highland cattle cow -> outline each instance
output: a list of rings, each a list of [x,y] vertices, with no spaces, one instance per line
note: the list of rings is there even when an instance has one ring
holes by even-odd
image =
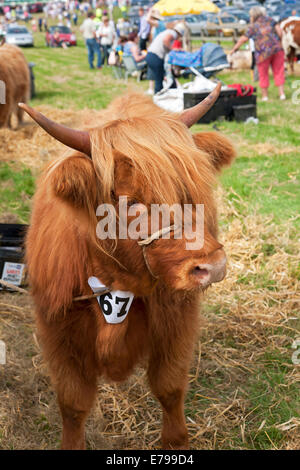
[[[23,115],[23,109],[17,106],[20,101],[26,103],[30,97],[30,73],[28,65],[24,56],[20,48],[9,44],[0,45],[0,78],[1,92],[0,109],[0,127],[11,127],[11,118],[14,113],[16,115],[19,125],[22,121]]]
[[[63,423],[62,449],[81,449],[85,448],[84,425],[96,396],[98,377],[103,376],[115,381],[124,381],[141,360],[146,363],[150,388],[161,404],[163,412],[162,445],[163,449],[187,449],[189,445],[184,413],[184,402],[188,381],[188,374],[199,329],[199,304],[201,296],[208,286],[223,279],[226,271],[226,256],[218,237],[216,208],[213,196],[216,173],[235,158],[231,142],[218,133],[206,132],[193,135],[189,129],[214,103],[220,91],[219,85],[203,102],[179,115],[159,109],[149,98],[139,94],[132,94],[119,98],[109,107],[105,122],[88,131],[73,130],[49,120],[39,112],[21,104],[36,122],[55,138],[72,148],[71,152],[49,164],[39,182],[34,201],[32,216],[26,242],[27,263],[32,294],[35,302],[38,338],[56,390]],[[150,216],[151,206],[161,205],[191,208],[191,225],[178,238],[172,213],[167,226],[160,217],[156,232],[150,230],[139,238],[119,236],[115,239],[99,237],[98,228],[104,214],[97,210],[105,204],[115,209],[120,229],[120,199],[125,197],[128,226],[136,220],[136,214],[146,209],[146,221]],[[196,222],[195,208],[198,204],[203,206],[203,244],[192,249],[186,247]]]

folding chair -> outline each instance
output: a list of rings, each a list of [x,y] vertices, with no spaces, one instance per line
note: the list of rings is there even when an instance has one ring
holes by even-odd
[[[146,67],[142,69],[138,69],[135,61],[133,57],[129,55],[125,55],[123,54],[122,58],[122,62],[125,68],[125,80],[128,80],[128,76],[136,76],[138,82],[140,81],[142,76],[146,69]]]

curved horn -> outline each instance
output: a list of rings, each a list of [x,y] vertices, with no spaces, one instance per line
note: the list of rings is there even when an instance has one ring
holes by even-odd
[[[28,113],[32,119],[36,121],[38,125],[42,127],[46,132],[59,141],[65,145],[75,150],[82,152],[91,157],[91,145],[90,140],[89,133],[84,131],[75,130],[54,122],[46,117],[42,114],[24,103],[19,103],[18,106]]]
[[[194,124],[198,122],[201,117],[206,114],[213,105],[219,96],[221,89],[221,82],[219,82],[213,91],[203,100],[198,104],[182,112],[180,116],[180,120],[188,127],[190,127]]]

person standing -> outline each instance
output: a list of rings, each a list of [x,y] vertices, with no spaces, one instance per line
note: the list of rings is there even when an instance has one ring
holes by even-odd
[[[76,12],[74,12],[72,16],[72,21],[73,19],[74,26],[77,26],[78,18],[78,16]]]
[[[102,65],[104,65],[105,61],[106,60],[108,64],[108,60],[109,54],[110,53],[113,43],[115,36],[115,32],[114,27],[110,24],[108,16],[103,16],[103,22],[99,27],[97,30],[97,37],[100,38],[100,43],[102,50]]]
[[[151,34],[153,40],[160,32],[166,30],[166,24],[162,17],[157,9],[154,9],[153,7],[149,9],[147,16],[147,20],[151,27]]]
[[[165,72],[164,65],[164,61],[166,56],[172,48],[173,42],[180,37],[183,37],[185,30],[184,23],[179,23],[172,29],[167,29],[158,34],[149,47],[147,55],[145,59],[151,71],[155,81],[155,93],[158,93],[163,87],[163,81]]]
[[[274,78],[275,85],[278,87],[280,100],[285,100],[284,87],[285,78],[284,71],[284,52],[281,43],[282,31],[279,25],[271,18],[266,15],[266,9],[260,6],[256,6],[250,9],[250,17],[251,23],[247,31],[238,41],[229,54],[233,54],[246,42],[251,38],[254,40],[255,48],[255,59],[258,71],[259,78],[259,82],[262,92],[262,101],[268,101],[269,76],[269,67],[271,66]]]
[[[46,16],[43,20],[43,27],[45,32],[49,31],[48,30],[48,26]]]
[[[151,29],[151,25],[149,23],[143,7],[140,7],[139,10],[140,23],[138,35],[139,37],[139,47],[141,51],[147,49],[147,42],[149,38]]]
[[[90,69],[94,69],[94,54],[98,55],[97,56],[97,68],[100,69],[102,64],[101,61],[101,54],[100,47],[96,39],[96,26],[93,20],[95,16],[93,12],[88,12],[87,17],[84,21],[80,27],[80,31],[81,31],[85,40],[86,46],[88,50],[88,60]]]
[[[39,17],[38,19],[38,23],[39,31],[42,32],[43,21],[42,17]]]
[[[150,25],[151,28],[150,33],[150,37],[152,37],[152,42],[158,34],[165,30],[166,30],[166,26],[158,10],[153,8],[149,9],[147,16],[147,20]],[[146,90],[146,94],[152,95],[154,94],[154,90],[155,78],[151,69],[148,66],[147,74],[147,78],[149,81],[149,87],[147,91]]]

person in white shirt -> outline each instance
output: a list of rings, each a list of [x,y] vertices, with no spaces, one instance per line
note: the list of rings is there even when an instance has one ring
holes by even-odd
[[[172,29],[167,29],[158,34],[153,41],[148,49],[148,52],[146,57],[146,61],[150,69],[155,81],[155,93],[158,93],[163,87],[163,81],[165,72],[164,65],[164,60],[166,56],[170,51],[172,47],[174,40],[184,36],[185,29],[183,23],[179,23]]]
[[[103,23],[98,27],[97,32],[97,37],[100,38],[100,43],[102,51],[102,65],[104,65],[105,61],[108,62],[109,53],[110,53],[115,37],[115,30],[111,23],[110,22],[108,16],[103,16]]]
[[[85,40],[86,46],[88,50],[88,60],[90,68],[94,70],[94,55],[96,52],[97,58],[97,68],[100,69],[102,65],[100,47],[96,39],[96,26],[93,20],[95,16],[93,12],[88,12],[87,17],[84,21],[80,27],[80,31],[81,31]]]

